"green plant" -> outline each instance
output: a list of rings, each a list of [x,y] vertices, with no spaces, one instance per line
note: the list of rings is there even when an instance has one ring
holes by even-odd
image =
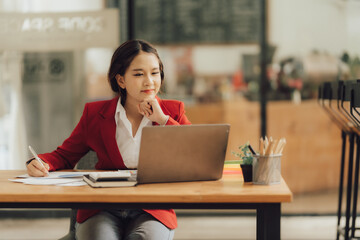
[[[237,152],[234,152],[233,150],[232,154],[241,159],[241,165],[252,165],[253,159],[253,155],[249,147],[249,142],[247,142],[247,143],[238,147],[238,149],[241,151]]]

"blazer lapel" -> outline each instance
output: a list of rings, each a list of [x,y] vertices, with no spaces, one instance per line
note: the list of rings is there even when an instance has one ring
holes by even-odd
[[[101,117],[101,123],[100,121],[102,139],[110,159],[113,163],[114,167],[119,168],[126,168],[124,164],[116,142],[116,130],[115,113],[118,100],[118,97],[117,97],[107,102],[99,113]]]

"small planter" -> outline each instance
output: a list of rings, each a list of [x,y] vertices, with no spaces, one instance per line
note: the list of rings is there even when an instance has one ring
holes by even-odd
[[[252,169],[252,165],[248,165],[242,164],[240,165],[242,170],[244,181],[245,182],[252,182],[252,177],[253,173]]]

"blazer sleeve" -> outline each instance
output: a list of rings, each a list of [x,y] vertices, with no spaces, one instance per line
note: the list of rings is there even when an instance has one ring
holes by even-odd
[[[179,108],[175,110],[174,113],[171,113],[169,118],[166,124],[167,125],[190,125],[191,123],[188,119],[185,114],[185,109],[184,104],[183,102],[179,102],[178,107]]]
[[[52,153],[39,154],[39,157],[44,161],[49,164],[51,171],[59,169],[73,169],[78,161],[91,149],[87,144],[87,132],[88,110],[88,104],[86,104],[82,115],[79,122],[71,134],[70,137],[65,140],[62,145],[58,147],[55,151],[51,152]]]

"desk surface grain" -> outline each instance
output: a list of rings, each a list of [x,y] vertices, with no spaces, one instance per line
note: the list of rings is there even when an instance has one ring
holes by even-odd
[[[231,175],[224,174],[222,179],[215,181],[182,182],[176,183],[167,183],[145,184],[134,187],[108,188],[92,188],[88,186],[72,187],[54,186],[27,185],[20,183],[15,183],[8,180],[25,173],[25,170],[0,170],[0,202],[17,202],[26,200],[26,202],[81,202],[85,203],[89,202],[122,203],[151,203],[155,202],[159,203],[163,202],[170,203],[260,203],[279,203],[292,201],[292,194],[285,181],[282,179],[281,183],[276,185],[255,185],[243,182],[241,175]]]

